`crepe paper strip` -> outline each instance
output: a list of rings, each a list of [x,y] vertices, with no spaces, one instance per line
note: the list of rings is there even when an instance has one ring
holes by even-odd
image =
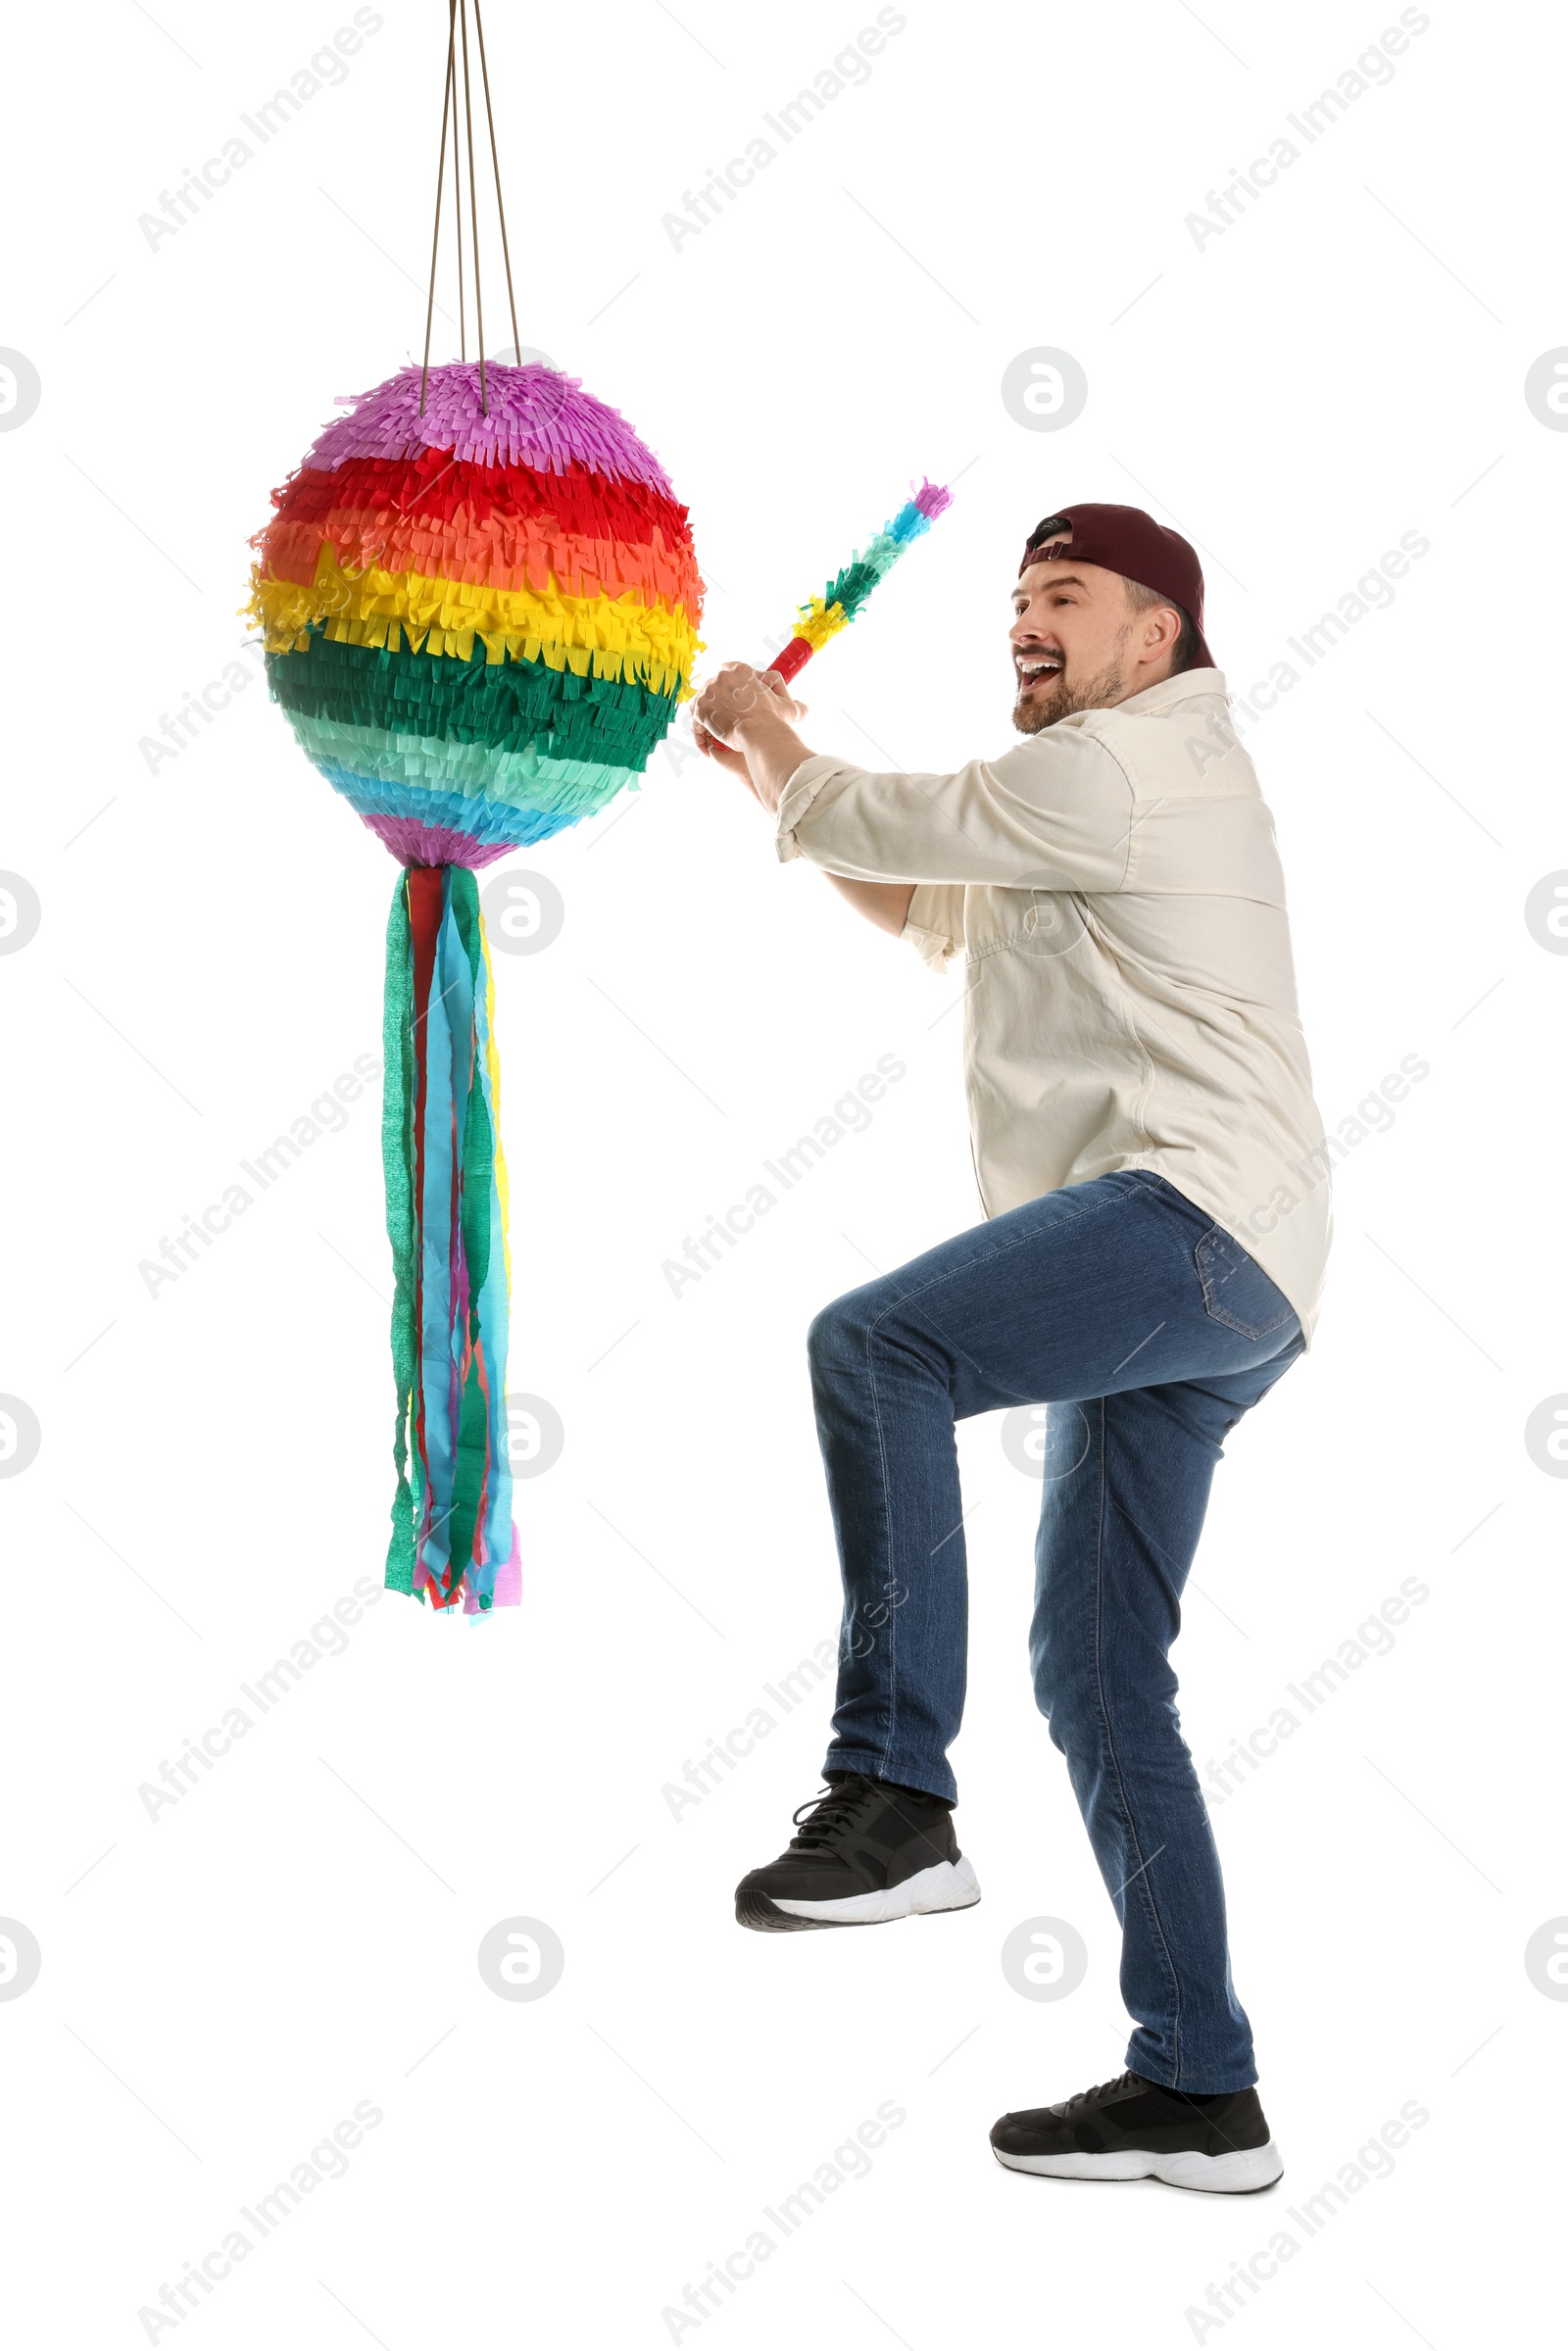
[[[409,867],[458,865],[478,871],[523,845],[508,839],[485,841],[463,830],[430,823],[423,815],[400,817],[381,812],[365,813],[364,821],[395,857]]]
[[[552,577],[571,595],[625,594],[696,611],[702,593],[683,511],[653,491],[605,488],[599,497],[583,495],[580,481],[570,502],[549,500],[547,476],[505,475],[450,463],[425,491],[416,482],[405,506],[376,482],[344,483],[341,475],[306,472],[287,486],[288,507],[257,538],[268,574],[306,587],[315,581],[321,545],[330,544],[341,567],[353,571],[378,565],[503,587],[530,587],[543,594]],[[500,496],[483,485],[510,484]]]
[[[489,1075],[490,1097],[495,1122],[495,1193],[499,1215],[502,1262],[507,1298],[511,1298],[512,1264],[510,1246],[510,1190],[508,1172],[501,1137],[501,1076],[499,1054],[495,1040],[495,992],[493,964],[482,919],[479,930],[483,971],[483,1041],[485,1065]]]
[[[385,1031],[387,1086],[382,1122],[388,1219],[395,1273],[392,1342],[397,1407],[394,1441],[395,1494],[386,1577],[388,1588],[416,1593],[435,1607],[482,1614],[495,1605],[501,1569],[518,1560],[510,1605],[520,1595],[520,1561],[514,1525],[505,1398],[509,1275],[504,1240],[505,1182],[495,1112],[499,1069],[490,1029],[491,981],[473,875],[462,867],[418,867],[400,876],[389,920]]]
[[[270,669],[273,695],[298,729],[301,719],[329,721],[341,726],[375,727],[520,755],[537,742],[555,759],[591,759],[640,769],[675,717],[676,695],[660,696],[635,681],[580,677],[569,669],[553,670],[543,663],[490,662],[480,653],[466,663],[382,649],[367,663],[364,651],[315,635],[306,650],[311,659],[275,661]]]
[[[952,503],[952,492],[923,478],[920,487],[862,553],[858,553],[821,595],[801,607],[795,634],[769,666],[787,681],[793,678],[817,650],[852,622],[871,592],[906,551]]]
[[[444,822],[455,812],[443,804],[454,798],[474,802],[474,810],[505,830],[514,814],[525,820],[544,815],[577,816],[593,813],[635,777],[636,770],[618,762],[554,760],[531,750],[522,755],[498,755],[481,748],[402,736],[389,745],[376,730],[334,728],[329,723],[301,720],[298,736],[320,769],[358,806],[365,808],[368,796],[398,813],[414,813],[425,796]],[[354,738],[368,738],[374,748],[361,748]]]
[[[275,509],[297,521],[321,523],[336,512],[387,512],[393,526],[437,527],[466,514],[482,525],[498,515],[508,524],[554,522],[562,531],[636,545],[660,536],[671,550],[691,544],[687,508],[654,484],[612,478],[576,460],[559,471],[537,472],[525,467],[460,461],[448,450],[428,448],[410,458],[349,460],[330,469],[305,463],[272,497]],[[254,544],[267,539],[270,523]]]
[[[322,772],[348,774],[364,789],[384,783],[415,792],[454,793],[491,801],[498,811],[506,808],[543,811],[560,806],[589,812],[638,772],[628,760],[559,759],[531,745],[521,753],[503,753],[486,746],[296,716],[294,726],[297,739]]]
[[[537,472],[562,472],[575,461],[612,479],[645,484],[673,497],[664,469],[616,412],[581,390],[580,381],[537,364],[514,367],[486,364],[488,414],[482,414],[478,365],[462,363],[430,368],[423,415],[419,415],[420,368],[408,367],[373,390],[341,402],[352,412],[326,428],[306,456],[309,466],[327,470],[353,458],[411,458],[429,448],[451,451],[461,461],[526,467]]]
[[[307,457],[273,498],[299,520],[324,522],[333,512],[385,511],[410,527],[438,525],[466,514],[483,525],[496,514],[509,523],[550,520],[569,531],[596,532],[636,544],[661,526],[667,544],[675,546],[687,539],[689,516],[680,502],[658,484],[608,476],[579,459],[555,471],[520,465],[461,459],[449,449],[425,449],[402,458],[353,458],[336,466],[321,466]]]
[[[373,566],[478,587],[547,595],[553,584],[577,599],[619,598],[689,613],[701,600],[695,564],[686,549],[669,550],[659,541],[622,542],[507,518],[487,528],[466,515],[433,527],[417,529],[378,511],[335,510],[326,524],[281,519],[268,535],[270,561],[277,580],[306,588],[316,584],[322,547],[330,548],[337,568],[354,577]]]
[[[660,692],[688,684],[697,642],[696,628],[685,610],[646,604],[636,595],[580,597],[564,594],[552,580],[544,593],[373,567],[358,573],[341,569],[330,543],[321,544],[316,577],[309,586],[274,578],[257,579],[252,606],[270,653],[303,650],[311,627],[318,624],[330,641],[396,648],[405,637],[413,650],[471,657],[476,636],[484,643],[489,660],[500,661],[513,644],[539,648],[522,657],[562,666],[560,656],[584,672],[593,653],[615,657],[612,674],[632,677]]]
[[[511,1279],[493,979],[474,874],[514,848],[544,841],[632,788],[689,691],[704,594],[687,517],[660,465],[619,416],[553,369],[486,366],[489,415],[481,413],[478,367],[433,367],[422,416],[419,367],[403,369],[327,429],[273,500],[274,516],[254,542],[251,615],[265,630],[269,687],[305,754],[402,865],[386,934],[382,1151],[393,1269],[394,1492],[385,1583],[437,1608],[480,1621],[522,1597],[505,1406]]]
[[[394,1442],[396,1488],[391,1513],[393,1531],[386,1560],[386,1588],[413,1592],[417,1502],[410,1469],[416,1338],[413,1196],[414,1039],[412,1007],[412,945],[406,882],[401,878],[391,906],[386,938],[386,967],[383,1009],[383,1061],[382,1151],[388,1235],[393,1256],[395,1296],[390,1329],[397,1406]]]
[[[468,798],[461,794],[405,789],[382,778],[368,779],[341,772],[328,776],[354,810],[390,847],[395,837],[407,846],[394,851],[405,863],[463,863],[471,861],[452,849],[451,842],[461,837],[476,845],[475,864],[492,862],[495,854],[537,845],[607,807],[625,785],[636,783],[625,770],[614,769],[595,788],[564,781],[555,787],[556,806],[521,809],[505,803]],[[383,828],[396,823],[416,829],[396,837]],[[432,831],[432,843],[421,843],[416,836],[419,824]],[[437,830],[448,837],[443,845],[433,839]]]

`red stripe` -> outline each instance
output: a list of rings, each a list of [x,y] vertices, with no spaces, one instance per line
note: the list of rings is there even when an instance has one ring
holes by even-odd
[[[275,508],[292,521],[324,521],[334,513],[362,514],[382,508],[415,518],[449,520],[465,506],[481,521],[493,513],[553,519],[568,534],[649,543],[657,529],[668,548],[692,544],[687,508],[648,486],[613,481],[575,463],[563,474],[537,473],[523,466],[498,467],[454,459],[449,453],[431,449],[416,460],[355,460],[331,470],[303,467],[273,497]]]
[[[417,1353],[415,1371],[415,1430],[420,1462],[424,1470],[425,1492],[429,1490],[429,1470],[426,1446],[423,1383],[422,1233],[427,1059],[427,1017],[437,940],[442,915],[445,873],[442,867],[410,867],[406,879],[414,962],[412,1028],[416,1075],[414,1114],[414,1213],[413,1228]]]

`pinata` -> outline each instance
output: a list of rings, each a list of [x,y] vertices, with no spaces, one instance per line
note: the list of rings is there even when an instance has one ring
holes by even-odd
[[[425,360],[348,402],[273,499],[274,519],[257,536],[251,612],[264,631],[270,688],[302,750],[400,863],[385,949],[383,1157],[394,1270],[395,1494],[386,1585],[475,1617],[521,1598],[505,1405],[510,1274],[492,978],[474,873],[599,811],[643,769],[689,692],[704,593],[687,517],[662,465],[619,415],[553,367],[472,361],[428,365],[449,119],[457,127],[459,30],[467,136],[472,298],[484,351],[467,65],[467,0],[452,0]],[[462,191],[455,136],[453,166],[462,268]],[[478,0],[472,0],[488,105]]]
[[[520,355],[479,0],[451,0],[423,362],[348,400],[272,500],[274,517],[256,538],[250,612],[263,631],[270,687],[303,752],[400,864],[386,938],[382,1148],[394,1272],[395,1492],[385,1584],[479,1621],[522,1596],[506,1405],[510,1266],[492,976],[475,874],[514,848],[535,846],[603,808],[641,772],[690,692],[704,595],[687,514],[661,465],[621,416],[554,366],[499,364],[485,357],[467,24],[472,6],[514,339]],[[811,605],[774,666],[787,677],[855,616],[872,588],[950,499],[928,482]],[[429,364],[450,128],[457,239],[459,361]],[[461,115],[466,121],[469,267],[465,276]],[[471,287],[477,357],[467,359],[466,301]]]

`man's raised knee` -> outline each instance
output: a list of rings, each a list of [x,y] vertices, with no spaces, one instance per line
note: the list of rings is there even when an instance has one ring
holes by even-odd
[[[813,1373],[831,1372],[863,1360],[870,1318],[864,1310],[859,1293],[850,1293],[830,1302],[814,1316],[807,1333],[808,1358]]]

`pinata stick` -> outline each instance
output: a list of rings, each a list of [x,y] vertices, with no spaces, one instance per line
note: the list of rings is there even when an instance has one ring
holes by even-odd
[[[854,619],[871,592],[911,543],[929,529],[932,521],[952,504],[952,491],[923,479],[920,487],[894,518],[832,581],[825,592],[799,609],[800,616],[794,636],[768,666],[787,682],[795,676],[811,656]]]

